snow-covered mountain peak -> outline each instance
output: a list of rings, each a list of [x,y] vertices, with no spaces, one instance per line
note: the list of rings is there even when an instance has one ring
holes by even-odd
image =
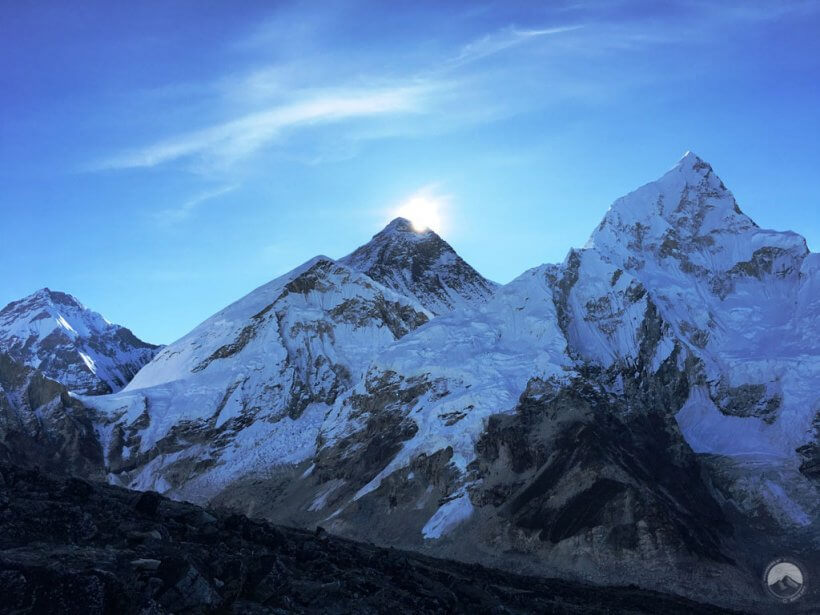
[[[432,230],[417,231],[409,220],[400,217],[393,220],[367,243],[339,261],[401,294],[416,300],[434,315],[442,314],[464,305],[476,305],[484,302],[492,295],[497,285],[482,276],[459,256],[451,246]]]
[[[66,310],[71,312],[82,311],[87,311],[84,305],[72,295],[45,287],[19,300],[12,302],[0,311],[7,318],[11,315],[21,315],[31,311],[40,310]],[[96,313],[88,311],[93,314],[97,314]]]
[[[266,465],[288,463],[311,456],[315,450],[319,424],[334,400],[361,380],[376,354],[430,319],[430,313],[412,299],[388,289],[366,275],[332,259],[320,255],[264,285],[215,314],[186,335],[161,351],[122,391],[108,397],[83,398],[85,402],[107,413],[128,436],[113,440],[108,459],[113,473],[132,486],[168,489],[169,485],[147,471],[129,476],[130,470],[170,450],[190,459],[206,453],[211,463],[198,465],[180,483],[200,474],[208,489],[220,487],[262,463]],[[180,444],[180,424],[185,433]],[[140,464],[132,462],[139,454]]]
[[[84,309],[84,306],[72,295],[58,291],[53,291],[46,286],[26,298],[34,302],[39,302],[52,305],[58,305]]]
[[[384,247],[389,244],[395,249],[399,246],[404,246],[418,244],[445,244],[449,250],[453,251],[433,229],[418,230],[411,221],[403,217],[397,217],[390,222],[380,231],[371,237],[371,241],[357,249],[354,253],[363,252],[365,248],[377,246]]]
[[[570,253],[558,286],[559,308],[571,347],[577,356],[608,366],[616,362],[637,362],[643,354],[656,367],[679,343],[701,363],[700,378],[709,386],[703,402],[693,402],[681,416],[682,428],[694,450],[723,453],[762,451],[794,458],[794,450],[806,441],[817,409],[816,394],[808,383],[818,381],[817,336],[806,333],[816,331],[817,305],[812,296],[817,280],[805,239],[796,233],[762,229],[740,210],[733,196],[708,163],[689,152],[671,170],[658,179],[615,201],[583,250]],[[637,344],[647,315],[657,312],[660,343],[651,357]],[[743,418],[749,437],[733,438],[739,428],[738,417]]]
[[[633,255],[635,264],[647,256],[657,261],[671,258],[691,265],[681,265],[688,269],[696,263],[713,272],[728,269],[741,260],[746,260],[758,248],[768,244],[801,255],[806,253],[805,243],[795,234],[763,231],[740,209],[734,197],[708,163],[693,153],[687,152],[677,164],[660,178],[615,201],[587,244],[586,248],[596,248],[607,254],[620,254],[624,260]]]
[[[411,221],[403,217],[397,217],[390,222],[385,228],[374,236],[374,238],[379,236],[397,234],[409,234],[405,239],[419,239],[432,233],[435,234],[431,229],[419,230],[415,227]]]
[[[710,164],[691,151],[687,151],[673,168],[661,177],[658,182],[673,190],[679,185],[682,180],[689,189],[731,195]]]
[[[682,166],[690,168],[694,167],[701,168],[707,167],[711,170],[711,166],[695,153],[688,149],[679,160],[676,166]]]
[[[74,297],[66,293],[43,288],[28,296],[10,303],[0,311],[0,341],[8,343],[13,338],[27,338],[34,332],[40,337],[45,337],[56,331],[72,339],[89,336],[103,331],[111,325],[98,313],[86,308]]]
[[[273,364],[280,346],[286,347],[288,353],[296,353],[295,344],[304,342],[314,356],[326,354],[338,336],[361,335],[370,336],[367,342],[358,342],[350,351],[355,357],[345,357],[345,369],[366,361],[372,354],[372,344],[380,347],[428,320],[429,316],[417,302],[382,286],[360,272],[325,256],[316,256],[287,273],[263,285],[216,313],[179,340],[168,346],[128,385],[127,391],[148,388],[184,379],[201,372],[212,380],[222,378],[231,381],[235,375],[222,372],[242,371],[238,367],[258,361],[260,365]],[[331,351],[331,359],[341,360]]]
[[[83,393],[104,393],[119,390],[130,380],[139,369],[153,357],[157,347],[137,339],[129,329],[108,322],[101,314],[87,308],[74,297],[66,293],[44,288],[24,298],[10,303],[0,311],[0,350],[7,352],[15,360],[31,367],[39,368],[46,376],[63,384],[72,391]]]

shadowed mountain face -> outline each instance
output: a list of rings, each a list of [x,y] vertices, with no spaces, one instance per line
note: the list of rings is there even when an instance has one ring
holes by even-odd
[[[724,542],[733,532],[704,478],[701,466],[661,407],[641,407],[626,417],[617,411],[624,400],[602,393],[580,379],[570,387],[556,390],[548,384],[534,380],[527,389],[515,414],[493,416],[476,448],[479,454],[473,466],[477,478],[472,500],[484,504],[488,532],[506,527],[498,537],[549,558],[554,545],[561,545],[562,552],[570,548],[578,555],[589,550],[611,554],[610,568],[617,572],[646,557],[646,575],[650,576],[654,561],[663,560],[666,567],[670,557],[698,559],[720,564],[733,563],[724,551]],[[685,382],[654,384],[674,397],[676,388],[685,391]],[[499,524],[494,517],[508,520],[508,524]]]
[[[118,391],[130,381],[140,368],[151,360],[159,347],[141,341],[126,328],[109,323],[101,315],[86,308],[70,295],[44,288],[29,296],[9,304],[0,311],[0,350],[8,353],[14,360],[38,369],[46,376],[63,384],[71,391],[84,394],[97,394]]]
[[[0,460],[30,466],[37,466],[52,472],[66,473],[100,479],[105,476],[103,451],[94,428],[93,413],[71,396],[63,385],[46,377],[39,371],[15,361],[7,354],[0,352]]]
[[[820,511],[817,476],[820,357],[820,260],[797,234],[761,229],[745,215],[708,163],[689,153],[663,177],[614,202],[584,248],[571,251],[563,264],[537,266],[500,288],[484,280],[432,232],[417,233],[401,218],[343,260],[317,257],[233,303],[163,350],[117,394],[80,398],[97,435],[108,480],[133,489],[151,489],[202,504],[216,504],[286,524],[310,527],[319,524],[340,535],[515,569],[606,583],[637,583],[750,610],[763,610],[759,571],[783,549],[813,564],[820,549]]]
[[[4,608],[19,614],[88,615],[154,613],[414,613],[612,613],[719,614],[723,610],[673,596],[627,588],[608,588],[511,574],[506,572],[341,539],[323,532],[290,529],[169,500],[152,493],[138,493],[75,479],[61,480],[0,463],[0,590]]]

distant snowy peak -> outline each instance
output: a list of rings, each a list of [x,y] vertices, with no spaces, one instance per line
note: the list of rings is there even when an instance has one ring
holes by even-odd
[[[486,279],[460,257],[448,243],[431,230],[417,231],[407,219],[397,217],[367,243],[339,261],[401,294],[416,300],[434,315],[440,315],[461,306],[482,304],[494,294],[497,284]]]
[[[44,288],[24,298],[9,304],[0,311],[0,350],[6,352],[15,360],[40,370],[48,377],[61,383],[74,392],[89,394],[107,393],[119,390],[129,382],[140,368],[152,359],[158,347],[139,340],[130,330],[107,321],[102,315],[87,308],[71,295]]]

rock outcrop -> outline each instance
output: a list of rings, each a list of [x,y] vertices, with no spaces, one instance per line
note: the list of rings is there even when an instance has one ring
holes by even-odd
[[[68,392],[63,385],[46,377],[39,371],[13,360],[8,354],[0,352],[0,460],[60,473],[69,473],[102,480],[106,474],[103,453],[94,424],[95,415]]]

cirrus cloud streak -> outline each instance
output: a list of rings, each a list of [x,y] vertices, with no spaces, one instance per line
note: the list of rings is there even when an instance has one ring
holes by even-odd
[[[251,154],[260,149],[287,129],[311,124],[337,122],[358,117],[415,112],[421,111],[425,87],[398,87],[385,89],[367,89],[359,91],[318,94],[295,102],[276,106],[199,130],[187,133],[107,159],[94,166],[98,169],[114,169],[150,167],[194,156],[212,157],[224,162],[231,162]]]

